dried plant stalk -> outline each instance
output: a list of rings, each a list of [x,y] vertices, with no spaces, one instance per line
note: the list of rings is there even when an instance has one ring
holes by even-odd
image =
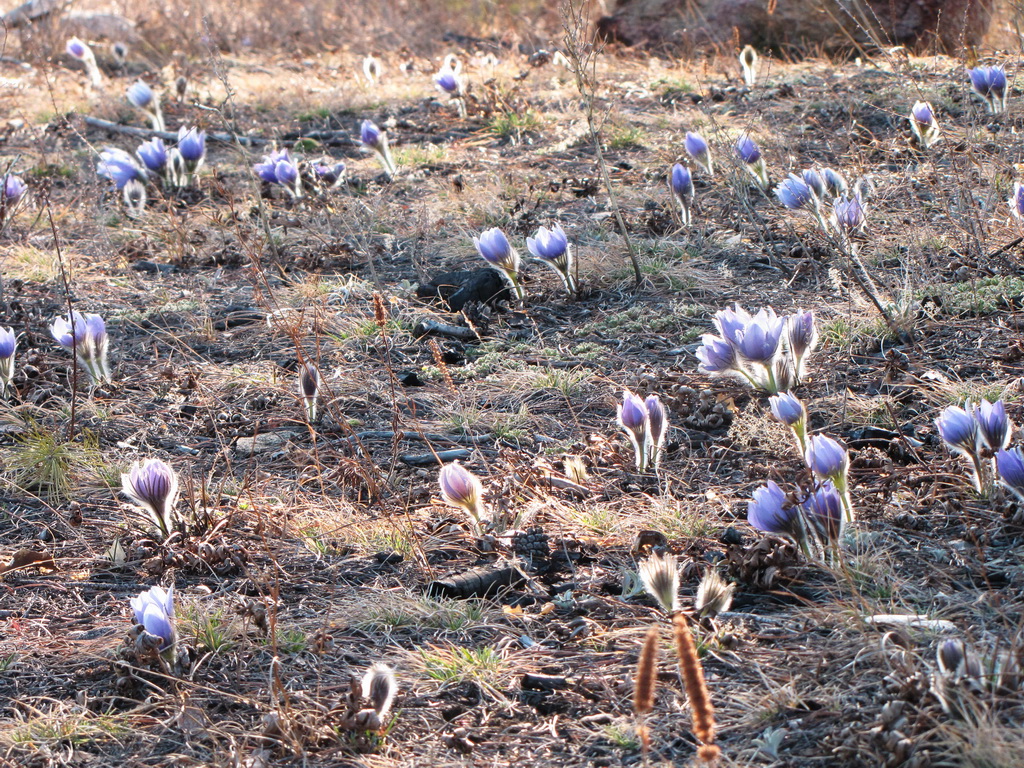
[[[637,715],[647,715],[653,708],[655,691],[657,682],[656,671],[658,652],[659,630],[657,626],[651,626],[647,632],[643,646],[638,660],[634,690],[634,710]]]
[[[712,745],[715,738],[715,728],[714,713],[705,681],[702,665],[697,655],[696,647],[686,617],[678,612],[673,618],[673,632],[681,673],[691,709],[694,734],[706,745]]]

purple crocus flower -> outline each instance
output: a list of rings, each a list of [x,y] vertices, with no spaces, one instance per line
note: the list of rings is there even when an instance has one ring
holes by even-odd
[[[178,498],[179,484],[177,473],[165,462],[159,459],[149,459],[135,463],[127,473],[121,475],[122,492],[136,504],[144,509],[159,529],[165,538],[174,530],[176,519],[176,513],[174,508]]]
[[[827,190],[826,184],[821,174],[816,169],[804,169],[801,174],[801,177],[805,183],[814,193],[819,199],[823,198]]]
[[[278,184],[288,187],[292,186],[299,177],[299,170],[297,164],[293,162],[290,158],[282,158],[277,163],[274,170],[275,178]]]
[[[671,193],[680,206],[682,221],[685,227],[691,223],[691,206],[694,195],[694,187],[691,173],[687,167],[677,163],[671,169],[669,176],[669,185]]]
[[[4,182],[0,189],[4,199],[2,202],[3,207],[10,209],[17,205],[23,198],[28,188],[21,178],[13,175],[5,175]]]
[[[704,169],[710,176],[713,172],[712,165],[712,160],[708,143],[700,134],[693,132],[686,132],[684,145],[687,152],[697,165]]]
[[[183,125],[178,132],[177,148],[191,173],[195,172],[204,160],[206,151],[205,143],[207,134],[195,127],[187,128]]]
[[[360,139],[362,144],[368,148],[378,151],[383,137],[383,133],[373,121],[367,119],[362,122],[360,132]]]
[[[735,372],[738,364],[735,348],[725,340],[715,335],[705,334],[702,338],[702,346],[697,349],[696,354],[700,362],[699,368],[701,372],[712,374],[721,374]]]
[[[90,52],[89,47],[77,37],[73,37],[67,41],[65,50],[67,54],[78,60],[84,60]]]
[[[737,141],[735,148],[736,156],[745,164],[753,164],[757,162],[761,159],[761,153],[756,143],[748,135],[743,135]]]
[[[806,420],[807,414],[806,408],[798,398],[787,392],[769,398],[769,402],[772,413],[781,422],[791,427]]]
[[[668,416],[664,405],[658,396],[652,394],[645,399],[644,403],[648,416],[648,438],[646,448],[648,455],[648,462],[655,467],[658,465],[662,448],[668,429]]]
[[[766,533],[790,536],[797,539],[802,538],[802,523],[799,509],[789,503],[785,493],[773,480],[754,491],[752,499],[748,504],[748,522],[756,529]]]
[[[556,223],[551,229],[540,227],[532,238],[527,238],[527,248],[533,257],[546,264],[556,271],[570,295],[575,295],[576,291],[575,275],[573,275],[574,257],[567,237],[560,224]]]
[[[807,357],[816,347],[818,340],[818,334],[814,317],[813,311],[798,311],[787,318],[787,332],[790,351],[793,357],[795,374],[797,382],[803,379]]]
[[[518,252],[512,247],[504,233],[499,228],[493,228],[484,232],[478,237],[474,237],[473,241],[479,253],[486,261],[497,269],[508,278],[518,298],[522,299],[524,295],[518,279],[521,263]]]
[[[168,162],[168,152],[162,138],[156,137],[147,142],[141,144],[136,151],[136,155],[143,164],[147,170],[161,175],[166,171]]]
[[[785,207],[795,210],[804,208],[809,204],[817,205],[818,200],[812,188],[801,177],[792,173],[776,187],[775,192],[776,196]]]
[[[177,637],[174,619],[173,586],[166,591],[157,586],[143,592],[136,598],[131,599],[130,604],[133,611],[136,624],[143,626],[146,632],[161,639],[162,643],[159,648],[161,654],[172,652]]]
[[[741,334],[752,321],[753,317],[737,303],[731,309],[727,308],[716,313],[714,321],[722,337],[734,346],[738,346]]]
[[[1012,430],[1012,424],[1007,415],[1005,405],[1002,400],[992,403],[983,399],[980,404],[973,409],[973,417],[977,424],[977,436],[981,445],[989,451],[990,455],[1006,448],[1011,440]]]
[[[820,478],[832,480],[841,490],[845,489],[845,482],[838,478],[845,478],[849,465],[849,457],[845,448],[836,441],[824,435],[814,435],[809,438],[805,458],[808,467]]]
[[[999,479],[1002,484],[1024,501],[1024,454],[1019,446],[1009,450],[1002,450],[997,453],[996,460]]]
[[[843,499],[841,494],[833,483],[825,480],[802,505],[805,518],[824,541],[836,541],[842,534],[844,517],[843,512]]]
[[[129,102],[138,109],[145,110],[149,110],[154,100],[155,95],[151,87],[142,80],[138,80],[128,88],[126,95]]]
[[[936,420],[936,426],[943,441],[951,450],[973,457],[976,451],[978,427],[978,422],[965,409],[955,406],[948,406]]]
[[[322,183],[331,188],[339,186],[343,181],[347,166],[344,162],[338,162],[333,164],[317,163],[314,167],[314,171],[317,177]]]
[[[462,508],[471,517],[474,527],[478,527],[481,520],[484,516],[482,483],[475,475],[456,461],[442,467],[439,477],[439,483],[442,496],[447,503]]]
[[[10,387],[13,379],[14,371],[14,361],[17,343],[16,335],[11,328],[0,328],[0,395],[5,394]]]
[[[461,83],[456,73],[449,69],[442,69],[434,78],[435,83],[438,88],[453,97],[457,96],[461,89]]]
[[[922,148],[926,150],[940,138],[940,130],[931,103],[918,101],[912,106],[910,120],[912,130]]]
[[[139,166],[133,157],[123,150],[115,148],[108,148],[100,151],[100,160],[97,164],[97,174],[111,180],[119,191],[123,189],[128,182],[134,180],[145,180],[145,173]]]
[[[645,447],[649,438],[649,425],[650,417],[644,400],[628,390],[623,390],[623,402],[617,406],[618,423],[626,433],[634,447],[637,468],[642,472],[646,468],[647,452]]]
[[[769,307],[758,312],[745,327],[742,331],[736,334],[738,352],[746,360],[767,365],[771,363],[779,351],[782,334],[786,326],[785,319],[777,317],[774,311]]]
[[[845,238],[862,229],[865,223],[865,215],[863,206],[859,197],[855,195],[849,199],[843,198],[837,199],[833,204],[833,212],[832,221],[834,226],[841,237]]]

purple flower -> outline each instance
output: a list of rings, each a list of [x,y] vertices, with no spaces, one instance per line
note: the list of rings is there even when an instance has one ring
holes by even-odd
[[[798,381],[803,377],[807,356],[814,350],[818,341],[818,333],[812,311],[799,311],[787,317],[787,328],[789,347],[794,359],[796,377]]]
[[[738,351],[743,358],[750,361],[767,365],[774,359],[779,350],[779,346],[782,334],[786,326],[785,319],[777,317],[774,311],[770,308],[760,310],[742,330],[736,334]]]
[[[728,308],[716,313],[714,322],[724,339],[734,346],[738,346],[741,334],[752,321],[752,316],[737,303],[732,310]]]
[[[205,146],[206,134],[195,127],[187,128],[183,126],[178,131],[177,147],[186,164],[192,168],[193,173],[205,157],[206,150]]]
[[[176,641],[176,632],[174,620],[173,586],[166,591],[159,587],[155,587],[143,592],[136,598],[131,599],[130,604],[134,614],[134,618],[137,625],[142,625],[147,632],[163,640],[159,649],[162,653],[171,649]]]
[[[6,209],[14,208],[22,199],[27,191],[28,187],[21,178],[13,175],[5,175],[3,186],[0,186],[0,191],[4,199],[0,202],[0,206]]]
[[[319,163],[314,166],[314,171],[318,179],[324,184],[330,187],[337,187],[342,181],[346,171],[346,164],[343,162],[340,162],[330,165]]]
[[[166,146],[161,138],[156,137],[151,140],[140,145],[136,151],[136,154],[147,170],[160,174],[166,169],[168,160],[168,154]]]
[[[801,523],[799,510],[788,502],[786,495],[774,481],[768,481],[768,483],[754,491],[752,499],[748,504],[748,522],[756,529],[766,533],[785,535],[801,539]]]
[[[155,95],[151,87],[142,80],[138,80],[128,88],[126,95],[129,102],[138,109],[144,110],[148,110],[153,102]]]
[[[709,146],[705,139],[695,132],[686,132],[684,144],[687,152],[698,166],[704,169],[708,174],[712,174],[712,161]]]
[[[819,477],[830,479],[842,490],[846,484],[840,478],[845,478],[849,465],[849,457],[845,448],[833,439],[823,435],[814,435],[809,438],[805,458],[808,467]]]
[[[1002,450],[997,453],[996,460],[1000,482],[1024,501],[1024,454],[1019,446],[1010,450]]]
[[[805,518],[814,528],[825,541],[833,541],[838,539],[842,531],[844,514],[842,496],[833,483],[826,480],[802,505]]]
[[[550,230],[540,226],[533,238],[527,238],[527,247],[529,251],[535,258],[545,261],[557,263],[564,259],[569,247],[567,237],[560,224],[556,223]]]
[[[691,173],[688,168],[678,163],[672,166],[669,176],[669,187],[672,194],[680,206],[682,222],[685,226],[691,223],[690,209],[694,194],[694,187]]]
[[[659,397],[652,394],[645,399],[644,403],[648,416],[648,445],[649,461],[656,466],[667,433],[668,421],[667,412]]]
[[[743,135],[738,140],[735,146],[735,151],[738,158],[745,164],[753,164],[757,162],[761,159],[761,153],[756,143],[748,135]]]
[[[846,236],[863,228],[865,221],[864,210],[859,197],[854,196],[848,199],[844,198],[837,199],[833,205],[833,223],[839,233]]]
[[[107,148],[100,152],[100,160],[97,164],[97,174],[111,180],[120,192],[129,181],[136,180],[144,180],[144,173],[133,157],[123,150],[114,148]]]
[[[821,174],[827,191],[834,197],[845,195],[848,189],[848,184],[842,175],[836,171],[830,168],[824,168]]]
[[[473,241],[480,255],[489,263],[507,275],[515,288],[518,296],[522,297],[521,289],[519,289],[517,276],[520,268],[520,259],[518,253],[512,247],[504,233],[499,228],[493,228],[484,232],[478,237],[474,237]]]
[[[365,120],[361,123],[360,138],[362,144],[371,149],[378,151],[382,141],[383,133],[373,121]]]
[[[973,415],[978,427],[977,435],[980,442],[990,451],[994,453],[1006,448],[1011,439],[1012,425],[1006,413],[1005,405],[1002,400],[992,403],[983,399],[980,404],[974,408]]]
[[[940,130],[932,106],[927,102],[918,101],[912,106],[910,120],[912,131],[923,149],[927,149],[940,138]]]
[[[134,463],[129,472],[121,475],[122,492],[136,504],[146,510],[152,520],[160,530],[164,537],[169,536],[175,526],[176,516],[174,508],[178,497],[179,483],[177,473],[164,461],[156,458]]]
[[[769,399],[770,407],[773,414],[777,419],[788,426],[793,426],[806,419],[807,415],[806,409],[802,402],[792,394],[784,392]]]
[[[290,186],[294,184],[299,175],[298,165],[289,158],[282,158],[277,163],[274,170],[276,182],[284,186]]]
[[[460,90],[461,86],[459,79],[455,72],[449,69],[443,69],[434,78],[435,83],[438,88],[451,96],[457,96]]]
[[[642,472],[646,467],[648,451],[646,447],[649,439],[650,417],[644,400],[628,390],[623,390],[623,402],[617,408],[618,423],[623,428],[634,447],[637,468]]]
[[[87,45],[82,41],[76,37],[73,37],[66,42],[66,50],[67,54],[79,60],[84,60],[90,51]]]
[[[16,335],[11,328],[0,328],[0,394],[4,394],[11,385],[14,373],[14,360],[17,343]]]
[[[482,501],[483,489],[481,481],[472,473],[456,461],[442,467],[439,477],[439,483],[442,496],[447,503],[461,508],[469,514],[474,524],[478,525],[483,515]]]
[[[804,169],[801,174],[801,177],[805,183],[814,193],[819,199],[823,198],[827,189],[826,184],[821,175],[815,169]]]
[[[803,208],[812,203],[817,204],[817,198],[813,190],[803,178],[792,173],[776,187],[775,192],[776,196],[785,207],[795,210]]]
[[[965,410],[956,406],[948,406],[936,420],[936,426],[942,439],[951,450],[973,456],[976,450],[978,424],[972,416]]]
[[[734,347],[724,339],[710,334],[705,334],[702,338],[702,346],[697,350],[696,355],[700,361],[699,370],[705,373],[718,374],[735,371],[738,363]]]

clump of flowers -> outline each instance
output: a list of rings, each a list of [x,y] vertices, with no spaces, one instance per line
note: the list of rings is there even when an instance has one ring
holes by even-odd
[[[300,199],[303,195],[301,180],[301,174],[298,162],[292,159],[287,149],[283,149],[271,153],[263,158],[261,162],[254,164],[253,170],[261,180],[270,184],[281,185],[293,199]]]
[[[439,484],[442,497],[449,504],[463,510],[469,517],[475,532],[480,533],[481,523],[487,520],[487,512],[483,497],[483,487],[479,478],[456,461],[443,467],[439,476]]]
[[[0,328],[0,396],[4,396],[11,387],[14,373],[14,364],[17,342],[16,336],[11,328]]]
[[[710,175],[713,175],[713,164],[709,146],[707,142],[700,134],[693,132],[687,132],[685,136],[684,145],[687,152],[697,165]]]
[[[560,224],[556,223],[551,229],[540,227],[532,238],[527,238],[527,249],[534,258],[550,267],[557,273],[570,296],[575,296],[578,289],[574,274],[575,260],[572,247],[568,240],[566,235]]]
[[[691,221],[691,209],[694,196],[694,188],[691,171],[681,164],[676,164],[670,169],[669,180],[669,189],[679,206],[682,224],[689,227]]]
[[[774,480],[769,482],[755,491],[748,505],[748,522],[755,528],[763,532],[790,538],[798,544],[806,557],[810,559],[818,558],[826,550],[836,546],[843,533],[842,497],[832,483],[826,481],[804,496],[789,496]]]
[[[97,167],[97,174],[112,181],[118,191],[122,191],[129,182],[135,180],[142,182],[146,177],[146,172],[132,156],[120,148],[108,148],[101,150]]]
[[[749,136],[745,135],[739,138],[735,146],[736,155],[746,170],[754,179],[760,189],[765,190],[769,187],[769,181],[767,168],[757,144]]]
[[[144,113],[149,118],[153,131],[165,131],[165,125],[160,103],[160,98],[149,85],[142,80],[138,80],[127,89],[126,97],[130,104]]]
[[[94,387],[112,380],[107,359],[109,343],[103,319],[97,314],[83,314],[73,311],[68,318],[57,317],[51,326],[51,333],[60,345],[75,354],[78,361],[89,375]]]
[[[617,406],[617,421],[634,447],[636,465],[639,471],[644,472],[650,467],[657,469],[668,427],[667,411],[657,395],[650,395],[644,400],[628,390],[623,390],[623,402]]]
[[[817,344],[817,333],[812,312],[799,312],[789,317],[778,317],[771,307],[763,308],[753,317],[737,303],[734,308],[720,311],[715,315],[715,323],[720,335],[706,334],[696,354],[700,362],[699,371],[716,375],[731,375],[743,379],[753,387],[771,394],[787,391],[801,380],[804,374],[807,358]]]
[[[173,665],[176,653],[177,634],[175,620],[173,586],[165,591],[161,587],[155,586],[143,592],[137,597],[130,600],[136,626],[141,628],[143,632],[138,641],[139,647],[152,649],[166,662]]]
[[[389,179],[394,177],[396,173],[396,168],[389,149],[386,133],[370,120],[363,120],[360,131],[360,140],[365,150],[374,152],[378,157]]]
[[[932,106],[929,102],[918,101],[913,105],[909,119],[911,124],[911,129],[918,143],[922,149],[927,150],[941,138],[941,131]]]
[[[937,419],[935,423],[941,438],[949,450],[964,456],[970,461],[974,486],[979,493],[986,495],[991,491],[997,477],[1002,479],[1004,467],[1012,476],[1012,459],[1006,449],[1011,441],[1013,426],[1007,415],[1005,405],[1001,400],[992,403],[983,399],[976,407],[968,401],[963,409],[957,406],[948,406]],[[1005,452],[1008,456],[999,462],[999,457]]]
[[[144,510],[165,539],[176,529],[178,518],[175,508],[179,491],[179,482],[177,474],[171,466],[159,459],[148,459],[134,463],[128,472],[121,475],[122,492],[136,504]]]
[[[997,66],[981,66],[967,70],[973,92],[979,96],[985,103],[990,114],[995,115],[1003,113],[1006,109],[1007,91],[1007,79],[1004,67],[1001,64]]]
[[[506,278],[518,298],[522,300],[525,295],[519,279],[519,275],[521,268],[521,260],[517,251],[513,248],[505,234],[499,228],[493,228],[472,239],[479,254],[483,258]]]
[[[65,50],[67,54],[83,63],[89,76],[92,85],[97,88],[102,86],[104,79],[98,67],[94,54],[89,46],[77,37],[73,37],[67,41]]]

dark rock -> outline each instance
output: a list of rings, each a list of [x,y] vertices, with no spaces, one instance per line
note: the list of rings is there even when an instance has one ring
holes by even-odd
[[[439,299],[448,305],[449,310],[459,313],[468,303],[475,302],[490,304],[512,299],[512,295],[506,282],[496,270],[488,268],[450,272],[436,276],[430,282],[417,286],[417,297],[425,299]]]
[[[141,260],[132,264],[132,270],[143,272],[150,274],[170,274],[176,271],[176,267],[173,265],[159,263],[147,260]]]

